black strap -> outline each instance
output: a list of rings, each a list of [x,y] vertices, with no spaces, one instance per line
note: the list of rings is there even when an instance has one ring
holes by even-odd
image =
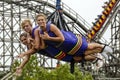
[[[81,66],[84,67],[85,58],[85,54],[83,54],[82,57]]]
[[[74,65],[75,63],[73,58],[70,63],[70,71],[73,75],[74,71]]]
[[[103,49],[108,45],[104,45],[104,46],[101,51],[100,53],[101,53],[105,50]]]

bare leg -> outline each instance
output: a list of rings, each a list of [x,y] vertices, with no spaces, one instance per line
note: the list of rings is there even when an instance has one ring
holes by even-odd
[[[112,53],[113,52],[112,48],[106,45],[104,45],[96,43],[88,43],[88,47],[87,50],[92,50],[97,48],[101,48],[101,52],[103,49],[103,52],[107,52]]]
[[[84,54],[85,54],[85,56],[92,54],[100,53],[102,49],[103,48],[98,48],[90,50],[87,49]]]
[[[92,50],[97,48],[101,48],[101,51],[104,47],[105,46],[97,43],[88,43],[88,47],[87,50]]]
[[[87,55],[86,57],[85,55],[85,60],[88,61],[92,61],[96,59],[96,56]],[[82,59],[82,57],[76,56],[75,56],[72,58],[76,61],[81,61]]]
[[[107,61],[108,60],[108,56],[107,53],[112,53],[113,51],[111,47],[103,45],[96,43],[89,43],[88,46],[87,51],[86,49],[85,55],[87,55],[95,53],[101,53],[104,57],[104,59],[105,57]],[[90,50],[92,51],[89,51]]]

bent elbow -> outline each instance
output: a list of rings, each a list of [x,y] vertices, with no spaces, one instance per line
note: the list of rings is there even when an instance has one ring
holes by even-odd
[[[60,40],[61,42],[65,42],[63,41],[66,39],[62,38]]]
[[[39,50],[39,47],[35,47],[36,50]]]
[[[33,48],[35,48],[35,50],[39,50],[39,46],[37,45]]]

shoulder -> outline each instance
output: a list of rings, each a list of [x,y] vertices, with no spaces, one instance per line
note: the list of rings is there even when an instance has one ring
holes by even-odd
[[[39,36],[40,30],[38,27],[34,32],[34,33],[35,38],[38,34]]]
[[[50,24],[50,30],[54,30],[58,29],[56,25],[52,24]]]
[[[35,29],[35,32],[39,32],[40,30],[39,26],[38,28]]]

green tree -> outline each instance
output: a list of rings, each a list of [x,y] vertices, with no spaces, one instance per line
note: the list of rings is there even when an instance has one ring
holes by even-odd
[[[36,56],[32,56],[31,58],[24,68],[21,76],[16,78],[18,79],[16,80],[62,80],[60,79],[65,80],[93,80],[92,76],[89,72],[85,72],[84,75],[77,66],[75,66],[75,70],[74,74],[71,74],[70,72],[70,68],[69,63],[64,64],[59,67],[58,67],[55,69],[51,70],[45,69],[42,67],[38,66],[38,62],[36,58],[37,58]],[[15,71],[15,67],[19,65],[20,63],[16,61],[16,62],[13,66],[12,70],[13,72]]]

